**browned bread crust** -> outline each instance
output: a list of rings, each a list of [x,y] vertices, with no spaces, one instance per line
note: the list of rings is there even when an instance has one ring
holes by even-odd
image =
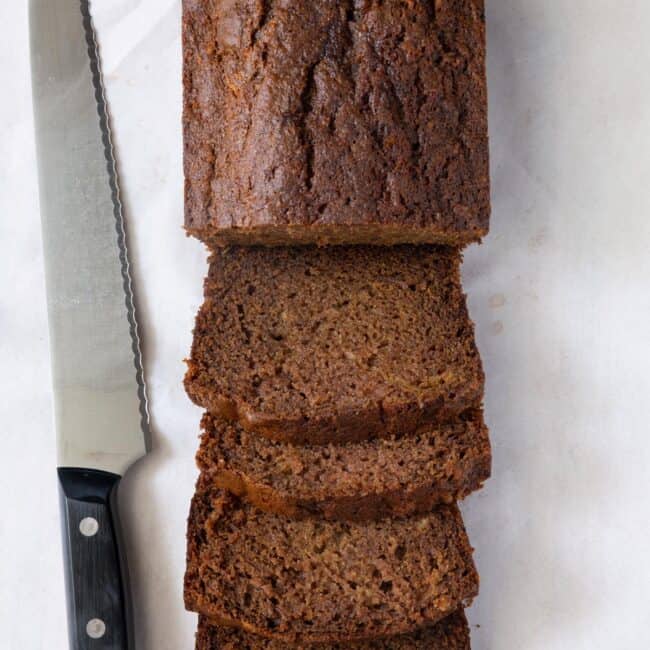
[[[295,518],[316,517],[333,520],[368,521],[390,516],[399,517],[430,511],[436,504],[453,502],[480,488],[490,475],[491,453],[487,429],[480,411],[475,411],[453,423],[430,427],[407,437],[379,439],[342,445],[298,446],[273,441],[245,430],[239,425],[205,414],[202,421],[203,433],[197,460],[199,468],[216,486],[229,490],[263,510]]]
[[[304,644],[298,646],[288,645],[286,641],[280,641],[257,636],[235,628],[227,628],[211,625],[207,618],[200,616],[196,642],[196,650],[285,650],[289,647],[305,650],[470,650],[470,633],[464,612],[459,610],[432,627],[422,629],[410,634],[387,639],[355,642]]]
[[[484,0],[239,0],[183,0],[185,224],[188,232],[213,246],[227,244],[351,244],[442,243],[456,246],[480,239],[489,231],[489,185]]]
[[[405,634],[439,621],[470,602],[478,592],[478,577],[472,559],[472,553],[458,507],[441,505],[429,514],[415,518],[362,523],[330,522],[312,519],[293,520],[262,512],[201,479],[194,498],[188,525],[188,549],[185,594],[186,607],[209,618],[214,624],[240,628],[263,636],[301,643],[355,641]]]
[[[426,246],[398,246],[390,247],[334,247],[228,248],[214,253],[205,287],[205,301],[197,317],[185,386],[191,399],[215,415],[240,422],[242,426],[276,440],[301,444],[325,444],[412,433],[424,425],[449,422],[468,409],[481,407],[485,380],[460,280],[460,254],[456,249]]]

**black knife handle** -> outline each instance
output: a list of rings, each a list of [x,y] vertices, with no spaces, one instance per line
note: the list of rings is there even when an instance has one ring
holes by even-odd
[[[119,475],[93,470],[60,468],[58,472],[60,485],[64,557],[70,644],[71,650],[129,650],[133,649],[130,605],[126,567],[120,553],[117,507],[117,489],[120,479]]]

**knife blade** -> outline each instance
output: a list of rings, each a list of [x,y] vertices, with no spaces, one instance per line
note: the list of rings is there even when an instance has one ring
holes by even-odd
[[[148,450],[148,412],[123,217],[98,53],[88,0],[30,0],[30,36],[33,96],[55,416],[67,586],[70,645],[72,649],[119,649],[131,647],[129,595],[120,545],[116,493],[121,475]]]

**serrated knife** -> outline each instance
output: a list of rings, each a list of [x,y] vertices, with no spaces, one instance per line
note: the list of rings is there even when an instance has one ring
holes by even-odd
[[[147,450],[148,417],[125,236],[98,53],[87,0],[30,0],[30,31],[33,93],[51,354],[61,502],[70,645],[73,650],[119,650],[133,648],[127,574],[120,547],[116,492],[121,477]]]

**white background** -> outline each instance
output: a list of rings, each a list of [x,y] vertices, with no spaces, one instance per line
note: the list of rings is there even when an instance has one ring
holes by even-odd
[[[463,507],[482,577],[482,592],[470,614],[474,646],[479,650],[621,650],[650,648],[650,286],[650,4],[645,0],[488,0],[490,113],[493,196],[492,231],[483,245],[467,251],[464,276],[488,379],[486,410],[494,448],[493,477],[483,492],[468,499]],[[199,412],[183,395],[181,382],[205,266],[203,246],[184,237],[182,229],[180,0],[95,0],[94,6],[118,154],[145,340],[145,359],[155,439],[154,452],[131,471],[123,483],[122,498],[136,602],[139,650],[191,650],[195,620],[182,607],[185,519],[195,476],[193,456],[197,442]],[[0,528],[0,650],[62,650],[66,645],[43,275],[32,125],[26,1],[6,0],[0,4]]]

